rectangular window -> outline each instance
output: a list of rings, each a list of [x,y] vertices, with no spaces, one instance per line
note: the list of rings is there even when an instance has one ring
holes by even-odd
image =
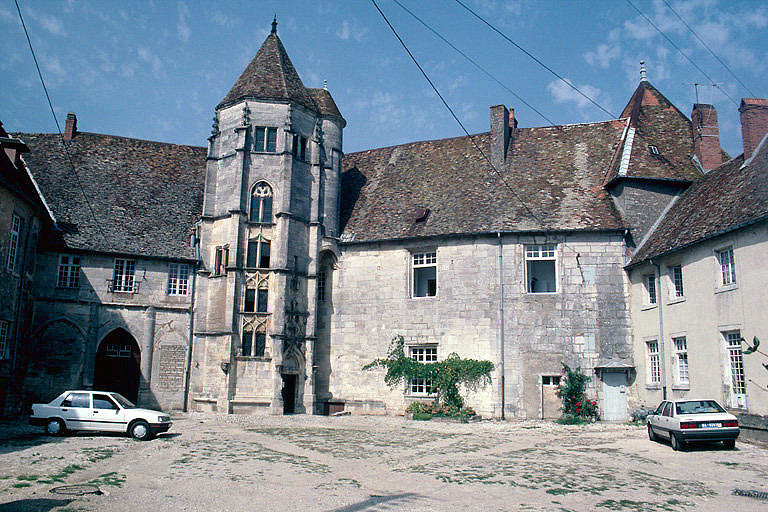
[[[6,265],[8,270],[12,272],[17,272],[18,268],[19,252],[19,247],[23,222],[20,216],[14,214],[12,217],[8,241],[8,249]]]
[[[317,295],[318,301],[323,302],[326,300],[326,271],[322,271],[318,272],[317,279]]]
[[[437,284],[436,276],[437,264],[436,252],[414,253],[412,257],[413,263],[413,297],[419,297],[436,296]]]
[[[229,248],[220,246],[215,248],[213,271],[213,276],[225,275],[228,262]]]
[[[673,340],[675,347],[675,353],[677,364],[677,379],[679,384],[688,385],[689,383],[689,370],[688,359],[687,342],[686,337],[675,337]]]
[[[683,279],[682,272],[682,266],[679,265],[670,267],[670,276],[673,284],[674,290],[674,297],[679,298],[684,297]]]
[[[272,153],[276,152],[276,148],[277,130],[276,128],[267,128],[266,152],[272,152]]]
[[[57,287],[64,288],[79,288],[80,261],[80,256],[64,255],[60,255],[57,276]]]
[[[258,265],[258,240],[249,240],[247,246],[246,268],[256,268]]]
[[[270,268],[270,241],[266,240],[261,240],[260,244],[259,265],[260,268]]]
[[[554,293],[557,291],[556,276],[556,244],[547,244],[545,245],[529,245],[525,246],[526,274],[526,291],[529,293]]]
[[[294,157],[298,157],[299,151],[299,135],[295,134],[292,137],[292,154]]]
[[[263,152],[265,147],[266,133],[266,127],[255,127],[254,147],[255,151]]]
[[[307,138],[305,137],[301,137],[300,144],[300,159],[304,161],[306,161],[307,157]]]
[[[256,312],[263,313],[268,312],[268,289],[257,289],[257,302],[256,306],[257,306]]]
[[[254,150],[258,152],[276,152],[277,128],[265,127],[258,126],[254,128]]]
[[[255,333],[254,342],[255,340],[253,356],[257,357],[264,357],[265,354],[266,336],[264,333]]]
[[[730,362],[731,377],[733,393],[737,395],[743,395],[746,393],[745,382],[745,377],[742,346],[740,331],[734,331],[726,333],[727,348]]]
[[[248,357],[264,357],[265,353],[265,347],[266,335],[262,333],[255,333],[251,331],[243,331],[242,338],[241,355]]]
[[[10,334],[10,329],[9,322],[0,319],[0,360],[9,358]]]
[[[655,274],[644,274],[645,297],[645,301],[646,305],[655,305],[657,302],[656,287]]]
[[[542,385],[545,386],[558,386],[560,383],[560,376],[552,375],[545,375],[541,377],[542,379]]]
[[[434,346],[430,347],[410,347],[410,354],[412,359],[421,363],[429,363],[437,361],[437,347]],[[434,394],[436,391],[431,380],[418,378],[416,379],[412,379],[409,384],[411,394],[430,395]]]
[[[717,259],[720,267],[721,281],[721,286],[732,284],[736,282],[735,266],[734,261],[734,255],[732,247],[720,251],[716,251]]]
[[[245,289],[245,295],[244,306],[243,308],[244,312],[256,312],[256,289],[250,288]]]
[[[658,342],[656,340],[647,342],[648,368],[648,382],[652,384],[657,384],[661,382],[660,365],[660,359]]]
[[[252,352],[253,331],[244,331],[242,335],[242,339],[241,354],[243,356],[250,356]]]
[[[123,259],[116,259],[114,266],[112,291],[117,292],[134,293],[135,281],[135,260]]]
[[[168,295],[187,295],[189,276],[189,268],[187,264],[170,263],[169,266],[168,291]]]

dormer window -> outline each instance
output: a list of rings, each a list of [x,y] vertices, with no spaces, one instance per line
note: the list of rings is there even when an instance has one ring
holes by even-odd
[[[277,128],[269,127],[260,127],[255,127],[254,150],[258,152],[268,152],[273,153],[277,151],[276,145],[277,137]]]
[[[272,213],[273,195],[271,187],[265,182],[259,182],[254,187],[251,196],[251,200],[249,222],[267,223],[266,224],[272,223]]]
[[[648,147],[651,154],[655,156],[660,156],[660,152],[657,146],[653,145],[649,145]]]

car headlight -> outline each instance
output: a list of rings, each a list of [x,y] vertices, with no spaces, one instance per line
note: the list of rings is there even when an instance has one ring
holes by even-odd
[[[168,422],[171,419],[167,416],[159,416],[157,421],[160,423]]]

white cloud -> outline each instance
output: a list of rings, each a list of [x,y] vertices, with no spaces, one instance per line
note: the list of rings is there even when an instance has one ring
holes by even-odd
[[[362,41],[368,32],[368,28],[360,27],[356,21],[352,21],[344,20],[340,28],[336,31],[336,35],[343,40],[354,40],[358,42]]]
[[[41,25],[41,27],[45,30],[54,35],[62,36],[66,35],[63,22],[58,18],[54,16],[44,14],[40,15],[35,14],[31,16]]]
[[[574,85],[572,81],[566,78],[568,85],[557,78],[548,84],[547,88],[553,99],[556,103],[563,103],[572,104],[581,110],[593,106],[590,101],[571,87],[568,84]],[[575,86],[585,95],[591,98],[596,102],[600,102],[600,97],[602,93],[599,88],[589,85]]]
[[[140,59],[150,65],[155,73],[161,72],[162,68],[162,62],[160,58],[145,47],[139,47],[137,50],[137,54]]]
[[[612,61],[618,59],[621,54],[621,46],[616,44],[599,44],[594,51],[591,51],[584,54],[584,58],[590,65],[599,67],[605,69],[609,67]]]
[[[4,7],[0,7],[0,19],[7,21],[14,21],[16,18],[13,13],[12,14],[10,10],[5,9]]]
[[[187,19],[189,15],[189,8],[184,2],[178,2],[178,10],[177,33],[181,41],[186,43],[189,39],[191,35],[191,30],[187,22]]]
[[[233,17],[227,15],[221,12],[215,12],[211,18],[212,21],[217,25],[224,27],[233,27],[237,24],[237,19]]]

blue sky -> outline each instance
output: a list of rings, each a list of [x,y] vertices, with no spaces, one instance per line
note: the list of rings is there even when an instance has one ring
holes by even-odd
[[[19,1],[61,124],[67,111],[76,111],[80,130],[203,146],[210,132],[212,112],[264,41],[274,13],[279,19],[278,33],[306,86],[321,88],[324,78],[347,122],[344,152],[426,139],[456,136],[462,133],[397,42],[369,0],[204,2],[186,1]],[[472,7],[611,112],[618,114],[638,84],[640,59],[646,60],[649,80],[688,116],[695,99],[693,83],[709,82],[624,1],[465,0]],[[404,4],[495,75],[505,84],[557,124],[597,121],[609,118],[450,0],[400,0]],[[550,124],[472,66],[390,0],[378,0],[381,7],[471,132],[488,131],[490,105],[502,103],[515,109],[521,128]],[[765,77],[768,63],[768,6],[762,1],[667,0],[757,97],[768,97]],[[12,0],[0,0],[0,118],[8,131],[51,132],[55,129]],[[735,100],[751,95],[693,37],[661,0],[631,0]],[[714,104],[719,113],[722,146],[733,156],[743,152],[737,108],[719,89],[700,86],[700,102]]]

